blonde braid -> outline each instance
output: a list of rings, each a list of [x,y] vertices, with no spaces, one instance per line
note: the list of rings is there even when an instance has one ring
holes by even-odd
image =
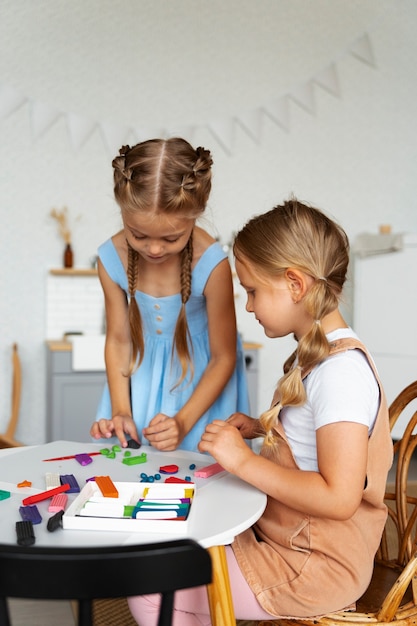
[[[190,369],[192,378],[194,372],[193,364],[190,351],[190,346],[193,347],[186,316],[186,304],[191,294],[192,263],[193,255],[193,233],[192,233],[181,255],[181,272],[180,276],[181,288],[181,309],[176,324],[173,347],[173,355],[175,348],[181,367],[181,375],[179,379],[175,384],[174,389],[182,383]]]
[[[135,370],[139,367],[143,359],[144,353],[144,341],[142,327],[142,321],[139,307],[135,298],[138,272],[138,263],[139,255],[137,251],[132,248],[127,241],[128,253],[128,265],[127,269],[128,287],[128,315],[131,338],[132,346],[131,357],[128,375],[132,375]]]
[[[306,400],[305,388],[302,382],[302,370],[311,369],[328,357],[330,349],[328,341],[322,327],[320,320],[334,305],[335,297],[327,287],[327,283],[315,283],[305,298],[305,305],[312,313],[314,321],[309,331],[299,339],[296,351],[288,358],[284,365],[284,375],[278,382],[279,395],[283,406],[302,406]],[[318,291],[329,291],[330,295],[323,294],[319,297]]]

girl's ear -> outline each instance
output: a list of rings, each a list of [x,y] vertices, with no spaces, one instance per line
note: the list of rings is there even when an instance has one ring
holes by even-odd
[[[294,303],[299,302],[304,296],[307,291],[309,286],[309,282],[308,277],[305,273],[300,270],[293,268],[287,268],[285,272],[285,277],[287,281]]]

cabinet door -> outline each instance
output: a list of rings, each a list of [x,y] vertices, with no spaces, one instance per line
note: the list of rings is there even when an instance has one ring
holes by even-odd
[[[48,441],[61,440],[84,442],[92,441],[89,433],[92,423],[94,422],[99,400],[105,384],[105,373],[91,373],[75,374],[54,375],[51,382],[52,387]]]

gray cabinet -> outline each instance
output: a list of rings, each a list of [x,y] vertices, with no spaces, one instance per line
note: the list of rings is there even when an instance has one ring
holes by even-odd
[[[72,353],[70,349],[59,349],[48,346],[47,353],[47,442],[58,440],[64,440],[84,442],[92,441],[89,433],[91,426],[95,419],[97,408],[106,380],[105,371],[73,371],[72,366]],[[257,418],[258,405],[258,348],[245,348],[245,356],[251,414]]]
[[[72,351],[59,351],[47,349],[47,441],[64,440],[84,442],[92,441],[89,433],[91,426],[94,421],[98,404],[106,379],[105,372],[99,371],[78,372],[72,370]]]

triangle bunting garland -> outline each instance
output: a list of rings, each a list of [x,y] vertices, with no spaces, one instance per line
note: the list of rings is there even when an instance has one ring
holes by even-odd
[[[4,84],[0,84],[0,119],[4,119],[21,107],[27,100],[27,99],[19,93],[12,87]]]
[[[350,52],[352,56],[374,68],[376,67],[372,46],[369,36],[365,33],[364,35],[359,38],[351,48]]]
[[[174,128],[151,128],[144,125],[119,126],[106,122],[88,119],[75,113],[58,110],[49,103],[35,100],[18,92],[14,87],[0,82],[0,122],[9,117],[24,105],[28,104],[33,139],[37,140],[50,130],[62,116],[66,121],[69,139],[74,150],[80,150],[90,138],[96,129],[99,129],[102,140],[111,155],[116,154],[121,145],[127,143],[131,145],[152,137],[183,136],[192,142],[192,136],[200,126],[183,125]],[[291,104],[297,106],[305,112],[315,116],[317,112],[315,89],[319,88],[339,99],[341,95],[337,65],[334,60],[314,75],[287,92],[259,105],[251,111],[240,112],[214,120],[208,120],[204,126],[227,156],[233,156],[237,129],[258,145],[262,142],[263,122],[266,117],[276,125],[281,131],[290,132],[291,113]],[[372,68],[377,68],[369,33],[364,33],[349,46],[345,53]]]
[[[314,88],[313,81],[309,81],[300,85],[292,91],[289,95],[290,98],[303,109],[307,112],[315,115],[315,111],[316,107],[315,105]]]
[[[52,107],[48,104],[40,101],[32,101],[30,109],[31,117],[31,124],[33,137],[37,139],[43,135],[48,130],[49,130],[61,115],[60,111]]]
[[[257,109],[246,112],[239,115],[235,120],[236,125],[241,127],[242,129],[249,137],[255,143],[260,144],[262,140],[262,115],[263,113],[262,108],[257,108]]]
[[[315,76],[313,80],[319,86],[330,94],[335,96],[339,98],[341,94],[340,89],[339,80],[337,70],[335,63],[332,63]]]
[[[72,146],[76,150],[81,148],[92,134],[96,128],[96,123],[92,121],[72,113],[67,113],[67,124]]]

